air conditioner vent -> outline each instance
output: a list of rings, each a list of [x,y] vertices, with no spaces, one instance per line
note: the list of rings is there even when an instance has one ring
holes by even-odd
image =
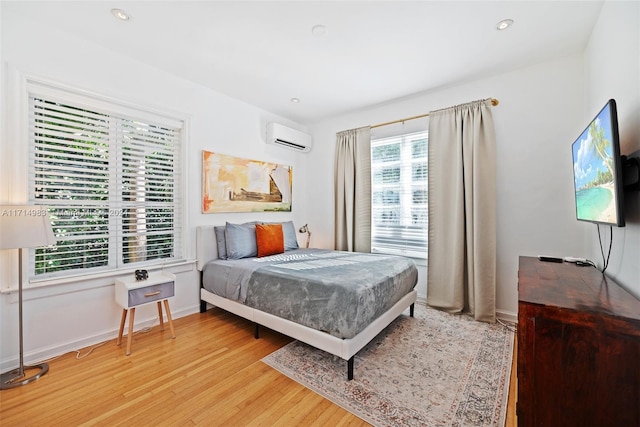
[[[277,123],[269,123],[267,126],[266,144],[275,145],[301,152],[308,152],[311,150],[312,142],[311,136],[305,133],[285,126]]]

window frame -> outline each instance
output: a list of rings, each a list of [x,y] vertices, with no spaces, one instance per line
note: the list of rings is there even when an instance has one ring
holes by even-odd
[[[426,210],[424,227],[418,227],[412,224],[413,208],[417,209],[419,204],[414,201],[414,191],[420,190],[428,194],[428,131],[425,129],[400,132],[391,135],[372,138],[371,143],[372,206],[371,213],[372,234],[371,239],[372,252],[405,256],[416,259],[426,260],[428,253],[428,195],[424,207]],[[376,175],[384,161],[376,161],[373,152],[375,148],[386,144],[390,145],[399,144],[400,150],[397,160],[391,160],[386,163],[390,166],[399,165],[400,173],[398,185],[392,184],[377,183]],[[376,213],[377,207],[375,201],[379,198],[374,194],[386,188],[392,190],[401,187],[397,194],[400,213],[398,217],[400,224],[384,226],[376,223]],[[412,153],[412,142],[421,138],[426,139],[426,145],[423,157],[413,158]],[[423,163],[427,168],[423,186],[416,187],[416,182],[422,182],[414,179],[415,166]],[[418,245],[405,243],[422,234],[423,239],[418,237]],[[389,239],[389,244],[381,243],[375,239]],[[392,238],[391,233],[398,236]],[[379,227],[379,232],[375,230]],[[424,250],[420,249],[424,245]]]
[[[173,251],[173,256],[135,262],[125,263],[123,257],[123,230],[116,228],[122,226],[122,219],[109,215],[110,226],[107,234],[109,242],[107,266],[88,269],[79,268],[44,274],[35,274],[35,256],[37,249],[30,249],[24,268],[30,284],[40,286],[86,279],[93,277],[115,276],[130,272],[138,268],[147,268],[151,270],[169,265],[176,265],[187,262],[187,222],[185,209],[187,196],[186,187],[186,139],[188,128],[188,120],[177,113],[170,113],[153,108],[129,103],[57,83],[31,77],[24,77],[21,97],[24,103],[23,109],[25,116],[23,123],[27,166],[25,171],[27,187],[25,193],[30,203],[42,205],[55,209],[55,206],[35,197],[35,178],[31,152],[34,148],[35,140],[31,127],[32,97],[40,98],[98,112],[116,117],[116,120],[131,119],[159,126],[165,126],[177,129],[179,133],[175,140],[180,146],[172,152],[171,162],[179,162],[173,172],[173,212],[178,211],[171,230]],[[122,207],[122,198],[114,198],[110,195],[108,209],[116,211]],[[118,185],[118,179],[112,176],[109,181],[109,192],[113,192],[113,187]],[[114,137],[111,133],[108,139],[115,145]]]

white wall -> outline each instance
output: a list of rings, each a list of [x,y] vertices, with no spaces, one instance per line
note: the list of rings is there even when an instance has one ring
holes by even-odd
[[[560,256],[578,256],[584,252],[584,238],[574,218],[572,178],[571,144],[583,126],[583,62],[581,54],[519,70],[422,94],[369,109],[326,120],[311,127],[318,148],[311,153],[308,172],[313,177],[333,172],[335,133],[342,130],[380,123],[426,113],[433,110],[488,97],[497,98],[501,103],[492,109],[496,129],[497,159],[497,308],[500,314],[515,317],[517,310],[517,270],[518,256],[544,254]],[[310,200],[309,221],[320,235],[315,243],[328,247],[333,246],[333,188],[326,188]],[[426,298],[426,268],[420,268],[419,297]]]
[[[622,154],[640,155],[640,3],[606,1],[584,54],[564,58],[511,72],[436,90],[322,121],[312,127],[317,149],[310,155],[309,174],[314,177],[332,173],[336,132],[343,130],[422,114],[432,110],[487,97],[499,98],[501,104],[492,110],[496,128],[498,197],[497,204],[498,235],[497,240],[497,309],[500,314],[514,317],[517,311],[517,262],[519,255],[575,256],[588,258],[602,264],[595,226],[576,221],[573,194],[571,144],[608,98],[615,98],[618,104]],[[625,194],[627,227],[614,229],[612,254],[607,274],[636,296],[640,296],[640,192]],[[325,247],[333,246],[333,188],[326,188],[309,201],[309,221],[319,235],[314,244]],[[420,267],[419,297],[426,298],[426,270]],[[608,238],[603,243],[607,248]]]
[[[600,16],[592,33],[585,55],[586,85],[585,83],[586,105],[582,121],[587,123],[611,97],[616,100],[621,144],[621,154],[640,157],[640,2],[609,2],[604,3]],[[610,261],[606,274],[640,299],[640,192],[625,192],[625,205],[626,227],[613,229],[613,243]],[[585,256],[598,261],[599,267],[603,265],[596,227],[590,224],[583,224],[581,228],[589,244]],[[606,255],[609,244],[609,229],[601,227],[604,238],[603,244]]]
[[[307,159],[304,154],[264,144],[266,122],[275,121],[304,130],[301,126],[250,105],[230,98],[95,45],[68,36],[54,28],[42,28],[2,10],[2,112],[2,139],[0,143],[0,203],[16,203],[25,201],[26,187],[26,141],[20,100],[25,97],[19,86],[20,76],[33,75],[133,104],[174,113],[188,120],[186,155],[186,251],[189,259],[195,258],[195,229],[197,225],[262,219],[273,221],[294,220],[296,224],[303,224],[307,217],[302,183],[309,179],[304,166]],[[31,362],[111,338],[117,334],[121,312],[114,300],[114,276],[90,281],[86,280],[42,288],[25,290],[24,316],[25,360]],[[201,214],[201,161],[203,149],[235,156],[293,165],[293,213],[244,214]],[[1,371],[16,365],[18,350],[18,334],[16,293],[6,290],[16,286],[16,251],[1,251],[0,300]],[[192,263],[171,270],[178,275],[175,298],[171,299],[171,308],[175,318],[195,312],[199,309],[199,276]],[[138,326],[148,325],[157,315],[153,306],[139,308],[136,318]]]

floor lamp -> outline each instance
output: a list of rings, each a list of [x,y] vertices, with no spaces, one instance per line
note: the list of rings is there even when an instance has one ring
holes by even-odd
[[[56,240],[53,233],[47,209],[41,206],[22,206],[13,205],[9,206],[0,206],[0,249],[18,249],[18,299],[19,321],[19,367],[1,375],[0,389],[2,390],[25,385],[39,378],[47,372],[49,368],[46,363],[25,367],[23,357],[23,316],[22,312],[23,304],[22,293],[23,287],[22,260],[23,248],[35,248],[55,244]],[[25,375],[25,368],[38,371],[34,374]]]

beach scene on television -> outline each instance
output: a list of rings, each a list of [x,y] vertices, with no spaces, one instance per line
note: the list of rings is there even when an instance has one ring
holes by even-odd
[[[607,223],[616,223],[616,192],[614,186],[614,178],[615,174],[611,131],[612,132],[610,108],[608,104],[593,121],[573,145],[574,175],[577,219]]]

